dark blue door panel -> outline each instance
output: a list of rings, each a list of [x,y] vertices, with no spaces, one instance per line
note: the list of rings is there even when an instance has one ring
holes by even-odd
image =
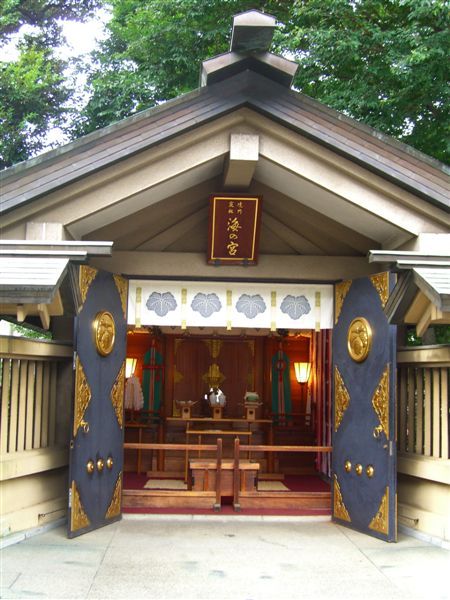
[[[336,320],[333,335],[334,410],[333,463],[333,517],[336,521],[368,534],[390,541],[396,540],[396,459],[395,436],[395,362],[396,334],[395,327],[389,324],[383,311],[389,289],[389,274],[383,274],[372,277],[359,279],[336,286]]]
[[[80,285],[83,304],[76,319],[74,416],[70,454],[70,491],[68,534],[71,538],[119,519],[121,515],[121,497],[123,454],[123,404],[124,364],[126,352],[126,281],[109,273],[82,266],[80,270]]]

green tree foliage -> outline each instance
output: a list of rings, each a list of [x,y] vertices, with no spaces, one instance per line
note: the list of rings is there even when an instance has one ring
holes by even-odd
[[[0,60],[0,168],[19,162],[39,152],[45,147],[47,131],[64,123],[67,117],[67,104],[74,92],[68,84],[65,70],[68,62],[59,59],[54,49],[64,41],[61,34],[61,19],[83,19],[90,15],[95,7],[99,4],[99,0],[55,0],[48,2],[41,0],[5,0],[0,7],[0,46],[4,46],[14,34],[19,34],[18,57],[14,60]],[[26,25],[26,33],[21,33]]]
[[[448,0],[117,0],[97,0],[99,4],[110,7],[112,11],[108,37],[94,57],[94,66],[88,66],[87,104],[73,122],[72,135],[77,137],[198,87],[200,62],[229,49],[232,15],[251,9],[258,9],[275,16],[281,25],[275,36],[272,51],[297,60],[300,65],[294,84],[296,89],[352,117],[395,137],[443,161],[448,161],[449,115],[448,57],[450,48]],[[23,106],[15,100],[8,104],[9,92],[0,97],[0,128],[5,131],[7,121],[12,129],[5,139],[12,141],[3,164],[9,164],[39,150],[39,133],[67,116],[60,110],[73,91],[67,84],[65,90],[61,65],[56,64],[40,77],[36,70],[36,91],[52,90],[59,105],[51,105],[52,98],[23,111],[18,116],[15,109]],[[49,50],[57,15],[63,18],[80,18],[97,4],[94,0],[27,0],[5,0],[0,12],[0,33],[9,32],[24,24],[37,23],[46,34]],[[25,80],[11,65],[0,82],[2,88],[16,90],[11,99],[27,96],[13,79]],[[36,52],[37,63],[48,64],[50,56],[39,58]],[[20,131],[16,139],[12,139],[14,131]],[[62,93],[57,98],[56,87]],[[43,6],[51,12],[40,11]]]
[[[274,15],[283,26],[276,34],[272,50],[295,58],[300,66],[294,85],[297,89],[322,102],[405,142],[443,161],[447,160],[449,131],[448,98],[449,13],[447,0],[295,0],[288,2],[277,0],[255,1],[233,0],[112,0],[113,15],[109,25],[110,36],[96,57],[96,66],[89,78],[91,98],[76,126],[77,135],[88,132],[197,87],[200,65],[203,60],[228,50],[232,15],[254,8]]]
[[[51,125],[57,125],[64,112],[64,104],[70,96],[70,90],[65,86],[64,63],[53,55],[52,51],[35,41],[20,43],[20,53],[17,61],[0,63],[0,167],[4,167],[24,160],[38,152],[44,147],[46,133]]]
[[[309,0],[293,3],[288,45],[296,53],[300,52],[301,67],[296,83],[303,92],[418,149],[443,161],[448,161],[449,119],[449,76],[448,59],[450,48],[450,13],[448,0]]]
[[[279,7],[290,3],[278,2],[235,0],[146,0],[112,0],[112,18],[108,25],[110,35],[96,54],[96,65],[89,77],[89,90],[92,96],[77,125],[77,134],[89,132],[125,117],[135,112],[190,91],[198,86],[200,66],[203,60],[227,51],[229,47],[233,15],[253,8],[265,9],[269,13],[277,6],[278,16],[288,17],[289,11]]]
[[[82,20],[93,13],[93,11],[102,3],[98,0],[4,0],[0,9],[0,35],[3,36],[17,32],[24,25],[35,26],[45,32],[48,37],[52,36],[54,41],[59,41],[61,31],[57,21],[62,20]]]

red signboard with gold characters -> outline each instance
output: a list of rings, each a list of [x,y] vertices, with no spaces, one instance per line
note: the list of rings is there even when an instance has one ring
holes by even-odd
[[[208,256],[208,262],[214,264],[256,264],[258,256],[262,196],[256,196],[233,194],[217,194],[210,197],[209,241]]]

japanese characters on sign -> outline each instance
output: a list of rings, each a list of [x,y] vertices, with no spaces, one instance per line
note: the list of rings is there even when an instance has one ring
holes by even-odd
[[[208,255],[208,262],[216,264],[256,264],[258,252],[261,209],[262,198],[258,196],[232,195],[216,195],[211,197],[210,212],[210,229]]]

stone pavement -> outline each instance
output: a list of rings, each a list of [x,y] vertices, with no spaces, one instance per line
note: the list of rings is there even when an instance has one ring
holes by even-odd
[[[450,598],[450,551],[401,534],[397,544],[388,544],[331,523],[327,518],[295,517],[189,516],[160,515],[156,516],[126,515],[122,521],[72,540],[65,538],[65,528],[61,526],[2,549],[1,566],[1,598],[53,598],[184,600],[199,599],[217,600],[352,599],[377,600],[423,598],[429,600]]]

